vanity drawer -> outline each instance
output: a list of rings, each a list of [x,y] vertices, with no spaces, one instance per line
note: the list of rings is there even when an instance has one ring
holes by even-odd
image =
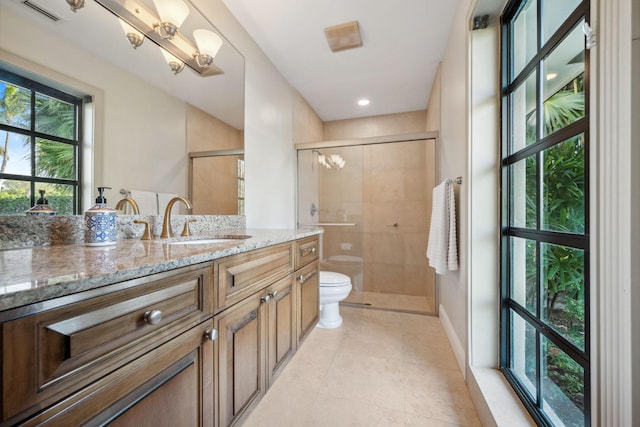
[[[211,262],[116,284],[36,304],[2,313],[2,422],[19,414],[19,418],[29,415],[63,398],[140,356],[212,316],[212,289],[213,275]]]
[[[300,268],[312,262],[317,260],[319,256],[319,236],[314,236],[295,241],[295,255],[296,259],[295,266],[296,269]]]
[[[219,259],[214,261],[214,271],[215,312],[217,313],[269,285],[281,277],[292,272],[294,267],[293,243],[286,243],[242,253]]]

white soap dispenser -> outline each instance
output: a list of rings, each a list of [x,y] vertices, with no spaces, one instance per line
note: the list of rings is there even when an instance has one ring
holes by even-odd
[[[104,189],[110,189],[110,187],[98,187],[99,196],[96,199],[96,205],[85,212],[85,246],[102,246],[115,245],[117,240],[116,211],[107,205],[107,201],[103,194]]]

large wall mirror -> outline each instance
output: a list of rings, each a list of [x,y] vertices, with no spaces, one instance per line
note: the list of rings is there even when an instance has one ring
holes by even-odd
[[[208,153],[226,153],[230,150],[241,158],[244,150],[244,58],[216,27],[213,22],[201,13],[199,6],[205,0],[181,0],[188,10],[188,17],[179,25],[177,41],[169,44],[169,50],[187,43],[185,61],[192,62],[175,74],[155,39],[157,33],[147,33],[141,45],[134,48],[126,28],[119,20],[123,16],[134,22],[137,14],[153,13],[160,19],[160,1],[146,0],[86,0],[85,5],[73,12],[66,0],[1,0],[0,14],[11,15],[52,34],[70,44],[76,45],[143,81],[154,89],[132,94],[130,100],[122,100],[125,89],[114,95],[108,89],[118,84],[104,82],[111,77],[88,70],[80,80],[104,90],[104,99],[111,109],[105,113],[104,160],[97,157],[101,154],[96,151],[94,161],[107,171],[107,184],[116,187],[113,192],[124,187],[158,191],[175,184],[170,193],[187,192],[197,198],[198,191],[193,191],[193,187],[204,181],[206,186],[213,189],[225,182],[233,183],[233,191],[238,189],[238,171],[231,171],[227,164],[223,169],[229,171],[229,179],[220,179],[220,171],[210,174],[204,169],[193,172],[186,165],[193,165],[191,153],[199,153],[194,157],[206,157]],[[189,49],[198,51],[199,46],[194,30],[206,30],[219,36],[222,43],[214,57],[211,66],[198,70],[198,64]],[[31,57],[8,42],[0,41],[1,48],[58,71],[48,57]],[[167,107],[165,112],[155,99],[164,100],[168,95],[184,103],[176,108],[183,117],[180,122]],[[214,205],[196,202],[200,207],[197,214],[239,214],[225,205],[224,211],[215,211]],[[153,147],[153,142],[147,142],[142,148],[135,146],[136,135],[147,135],[155,131],[159,147]],[[118,164],[124,156],[141,156],[135,163],[135,168],[145,169],[128,177],[134,162]],[[82,58],[70,57],[65,61],[93,70]],[[46,45],[46,40],[37,35],[30,43]],[[178,185],[170,174],[185,176]],[[121,144],[117,151],[108,149],[109,144]],[[154,109],[141,107],[143,98]],[[118,131],[132,140],[125,143]],[[121,120],[120,129],[115,129],[115,120]],[[130,153],[123,153],[126,143],[131,149]],[[118,109],[114,108],[114,98],[118,98]],[[167,130],[174,123],[178,129]],[[169,144],[173,144],[169,151],[163,148]],[[179,152],[182,157],[179,162],[175,160]],[[154,173],[158,175],[157,183],[153,181]],[[166,95],[155,95],[156,90]],[[118,173],[110,171],[120,167]],[[149,159],[151,153],[156,159]]]

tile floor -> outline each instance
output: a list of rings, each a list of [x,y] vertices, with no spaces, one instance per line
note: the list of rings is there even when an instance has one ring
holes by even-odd
[[[348,426],[387,427],[432,426],[437,427],[480,426],[475,409],[439,319],[435,317],[351,307],[341,307],[344,323],[341,328],[329,330],[315,328],[245,423],[244,427],[335,427]]]

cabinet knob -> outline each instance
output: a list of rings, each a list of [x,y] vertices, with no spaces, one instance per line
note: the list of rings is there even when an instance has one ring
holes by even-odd
[[[268,295],[273,298],[275,298],[277,296],[278,292],[279,291],[276,290],[269,292]]]
[[[215,341],[218,337],[218,333],[217,329],[214,329],[210,330],[206,330],[205,333],[205,338],[206,338],[211,341]]]
[[[269,303],[271,297],[270,295],[266,295],[266,296],[261,297],[261,301],[265,303]]]
[[[317,270],[314,270],[306,276],[302,275],[297,276],[297,278],[301,285],[302,284],[303,284],[308,280],[317,274]]]
[[[162,319],[162,312],[159,310],[152,310],[144,313],[144,321],[149,324],[152,325],[158,324]]]

